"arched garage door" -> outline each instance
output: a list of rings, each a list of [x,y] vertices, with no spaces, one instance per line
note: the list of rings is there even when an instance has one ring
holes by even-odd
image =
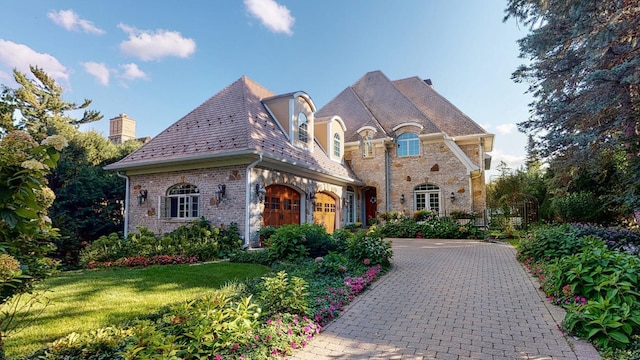
[[[328,233],[333,233],[335,228],[336,208],[336,200],[331,196],[327,194],[321,193],[317,193],[315,202],[314,209],[313,217],[314,223],[323,225]]]
[[[263,216],[265,226],[278,226],[288,224],[300,224],[300,210],[301,208],[300,195],[297,191],[282,185],[271,185],[266,188],[264,213]]]

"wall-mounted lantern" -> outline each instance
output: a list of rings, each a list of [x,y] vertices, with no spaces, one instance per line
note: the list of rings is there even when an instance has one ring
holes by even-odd
[[[452,203],[456,200],[456,197],[454,193],[455,192],[451,192],[450,197],[450,199]]]
[[[257,198],[260,203],[264,202],[265,199],[266,189],[265,187],[258,183],[256,183],[255,188]]]
[[[139,206],[145,203],[148,196],[148,191],[145,189],[141,189],[138,194],[137,197]]]
[[[404,204],[406,200],[405,197],[405,195],[403,194],[401,194],[400,201],[401,204]]]
[[[226,185],[222,184],[219,184],[217,189],[215,191],[215,196],[218,203],[222,201],[225,197],[226,193]]]

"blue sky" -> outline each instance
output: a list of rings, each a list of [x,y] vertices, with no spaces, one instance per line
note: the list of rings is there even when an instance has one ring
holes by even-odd
[[[108,136],[108,120],[122,112],[137,120],[137,136],[154,136],[244,74],[276,93],[305,90],[320,108],[368,71],[381,70],[392,80],[415,76],[432,79],[435,89],[488,131],[496,134],[492,168],[503,160],[512,168],[521,167],[525,152],[526,136],[517,132],[515,124],[527,119],[531,97],[525,93],[527,84],[515,84],[509,76],[524,61],[518,58],[517,39],[526,36],[526,29],[512,21],[502,23],[506,0],[404,0],[400,1],[362,0],[345,1],[255,0],[234,1],[80,0],[10,0],[2,2],[3,19],[0,23],[0,83],[15,88],[11,73],[13,67],[27,73],[29,64],[41,66],[64,87],[66,100],[81,103],[86,98],[93,100],[91,108],[101,112],[104,118],[87,126]]]

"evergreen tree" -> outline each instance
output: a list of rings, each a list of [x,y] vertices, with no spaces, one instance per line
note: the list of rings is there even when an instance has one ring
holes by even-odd
[[[518,68],[513,75],[514,81],[528,81],[530,85],[529,91],[535,96],[532,118],[519,124],[519,128],[524,132],[538,135],[541,140],[537,146],[541,156],[566,162],[565,167],[581,163],[598,165],[590,161],[594,154],[623,152],[631,168],[638,168],[638,153],[640,146],[638,123],[640,116],[640,50],[638,42],[640,35],[640,8],[636,0],[509,0],[505,20],[512,18],[530,27],[530,33],[519,41],[521,57],[528,59],[529,63]],[[626,171],[624,191],[626,205],[635,208],[640,208],[640,171]]]

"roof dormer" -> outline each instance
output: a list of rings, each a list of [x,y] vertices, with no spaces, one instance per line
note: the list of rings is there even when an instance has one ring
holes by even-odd
[[[314,128],[314,114],[316,108],[309,95],[303,92],[296,92],[263,99],[262,101],[265,106],[274,119],[278,122],[281,128],[291,143],[295,146],[313,151]]]
[[[315,130],[316,138],[331,160],[342,163],[344,154],[345,135],[346,127],[342,119],[338,116],[316,119]]]

